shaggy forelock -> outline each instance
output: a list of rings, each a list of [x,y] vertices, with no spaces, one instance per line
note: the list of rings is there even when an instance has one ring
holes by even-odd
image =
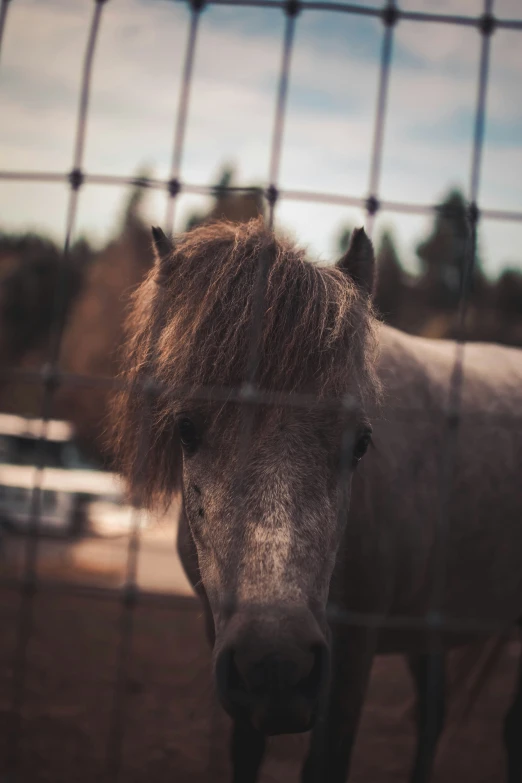
[[[198,228],[178,238],[159,280],[154,269],[137,292],[128,322],[124,361],[125,390],[117,397],[114,407],[113,445],[132,484],[138,482],[147,495],[173,489],[172,464],[173,443],[168,444],[167,422],[172,422],[175,405],[176,388],[237,387],[246,381],[253,366],[255,383],[264,390],[278,392],[304,392],[323,397],[339,397],[351,391],[363,402],[376,392],[374,320],[370,300],[340,269],[311,264],[293,244],[274,235],[260,219],[244,224],[220,222]],[[148,405],[142,384],[150,376],[167,392],[156,396],[149,416],[143,416]],[[146,419],[151,427],[147,447],[137,441]],[[251,365],[252,347],[256,347],[257,363]],[[260,325],[257,331],[253,321],[260,316]]]

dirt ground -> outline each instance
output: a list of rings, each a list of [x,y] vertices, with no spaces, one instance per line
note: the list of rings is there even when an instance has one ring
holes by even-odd
[[[13,669],[19,598],[11,589],[1,588],[0,599],[0,780],[9,783],[87,783],[116,780],[120,783],[200,783],[228,781],[227,752],[228,721],[215,702],[211,686],[209,660],[198,606],[190,597],[173,598],[169,605],[139,604],[133,613],[132,643],[120,689],[115,688],[122,628],[128,630],[120,602],[89,596],[66,596],[41,590],[34,598],[33,630],[27,652],[27,671],[19,731],[14,733],[11,709]],[[411,694],[410,681],[402,658],[380,658],[375,665],[353,764],[352,783],[375,781],[406,781],[413,750],[413,728],[404,711]],[[502,718],[514,683],[517,644],[508,647],[467,725],[450,727],[450,734],[437,759],[436,783],[467,782],[491,783],[504,780],[504,762],[500,735]],[[306,737],[273,739],[262,777],[263,783],[298,781],[298,768]],[[16,739],[16,774],[8,774],[7,761]]]

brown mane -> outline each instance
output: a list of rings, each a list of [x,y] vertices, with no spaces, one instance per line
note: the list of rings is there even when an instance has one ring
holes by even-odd
[[[224,221],[202,226],[178,238],[158,285],[157,270],[153,270],[135,294],[134,305],[127,322],[128,338],[123,359],[125,388],[116,398],[113,408],[112,447],[140,502],[149,502],[159,494],[172,494],[176,484],[177,446],[173,428],[176,409],[175,389],[182,387],[239,387],[248,378],[252,339],[252,320],[258,299],[260,259],[268,262],[255,382],[260,388],[271,391],[312,393],[321,397],[340,397],[349,390],[365,401],[379,388],[374,371],[376,339],[371,301],[343,272],[334,266],[324,267],[305,260],[304,252],[267,229],[260,218],[241,225]],[[167,391],[156,396],[151,410],[144,392],[144,382],[151,377]],[[148,445],[143,444],[144,421],[149,421]]]

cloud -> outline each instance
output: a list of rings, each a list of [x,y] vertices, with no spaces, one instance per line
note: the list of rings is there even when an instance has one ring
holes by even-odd
[[[282,188],[314,190],[367,197],[383,28],[378,20],[326,12],[301,13],[297,23],[278,183]],[[379,194],[383,199],[431,203],[441,198],[449,186],[468,187],[481,37],[474,28],[401,22],[396,28]],[[113,0],[104,7],[93,75],[84,167],[90,172],[132,175],[143,162],[152,166],[158,176],[168,176],[189,20],[187,7],[164,0]],[[210,184],[223,161],[237,162],[241,182],[267,184],[285,16],[278,11],[211,7],[202,15],[194,68],[181,176],[191,183]],[[10,7],[0,71],[0,110],[4,119],[0,131],[0,168],[68,171],[71,163],[82,60],[92,6],[61,1],[19,0]],[[491,73],[480,201],[490,208],[522,209],[522,141],[516,129],[522,127],[520,33],[496,31],[492,39]],[[343,218],[360,221],[365,216],[331,207],[290,203],[281,207],[280,218],[322,256],[331,253],[333,237]],[[24,187],[0,186],[0,212],[4,225],[36,220],[61,233],[63,222],[45,198],[23,197]],[[108,188],[86,189],[81,199],[81,225],[103,235],[110,227],[120,193]],[[488,244],[492,270],[513,254],[513,232],[504,231]],[[438,12],[482,14],[481,0],[446,0],[437,5]],[[420,223],[385,215],[396,225],[411,258]],[[517,2],[500,0],[498,14],[515,15]],[[433,10],[425,0],[403,0],[401,7]],[[151,209],[162,212],[162,196],[157,196]]]

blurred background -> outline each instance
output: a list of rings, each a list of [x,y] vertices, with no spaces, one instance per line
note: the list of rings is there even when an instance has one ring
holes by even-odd
[[[171,0],[111,0],[104,5],[93,64],[80,191],[67,254],[64,247],[82,68],[94,3],[90,0],[13,0],[2,3],[4,26],[0,52],[0,607],[1,618],[0,772],[16,766],[20,780],[90,780],[144,780],[217,780],[226,774],[226,722],[213,701],[200,617],[174,551],[177,508],[161,518],[131,512],[104,445],[110,383],[117,375],[123,321],[131,294],[152,265],[150,223],[167,227],[173,140],[183,86],[183,67],[191,18],[190,6]],[[346,249],[352,229],[368,222],[364,199],[375,194],[381,204],[372,225],[379,272],[376,303],[381,320],[411,333],[442,339],[457,336],[459,293],[469,231],[467,216],[482,36],[475,25],[399,20],[394,34],[378,193],[369,193],[383,29],[381,18],[316,9],[299,14],[292,53],[274,225],[307,247],[310,257],[329,264]],[[285,17],[281,9],[208,5],[200,16],[188,105],[173,228],[180,232],[217,216],[239,221],[266,214],[266,200]],[[467,339],[522,345],[522,29],[496,29],[492,35],[484,137],[477,202],[482,213],[466,318]],[[401,660],[377,665],[353,780],[383,779],[377,770],[390,769],[390,780],[403,780],[411,757],[412,729],[401,710],[410,688]],[[508,654],[470,724],[457,732],[459,754],[442,749],[436,780],[461,780],[473,759],[476,781],[497,780],[504,763],[497,735],[515,667]],[[41,443],[45,369],[55,331],[56,293],[64,282],[64,324],[58,364],[65,377],[54,393],[45,447]],[[400,0],[399,9],[478,18],[484,11],[482,0]],[[287,780],[303,744],[296,738],[277,743],[265,780]],[[28,554],[35,480],[41,483],[37,560]],[[495,0],[496,17],[522,21],[520,0]],[[29,603],[19,592],[30,568],[39,586]],[[140,601],[129,610],[128,586],[140,588]],[[68,384],[68,373],[88,381]],[[46,469],[37,476],[34,467],[42,460]]]

